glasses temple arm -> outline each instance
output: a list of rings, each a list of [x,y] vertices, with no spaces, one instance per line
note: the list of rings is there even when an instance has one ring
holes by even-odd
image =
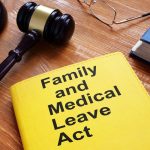
[[[145,17],[150,16],[150,12],[146,13],[145,13],[141,15],[135,17],[131,17],[120,21],[115,21],[115,18],[113,21],[114,24],[120,24],[124,23],[138,19]]]

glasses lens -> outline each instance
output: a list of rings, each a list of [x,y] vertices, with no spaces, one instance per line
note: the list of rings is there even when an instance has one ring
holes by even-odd
[[[91,4],[91,9],[95,16],[97,17],[104,22],[109,23],[107,24],[111,24],[113,20],[114,16],[114,11],[106,0],[96,0],[96,1],[92,6]]]
[[[78,0],[82,3],[84,3],[88,5],[91,5],[92,2],[93,4],[93,0]]]

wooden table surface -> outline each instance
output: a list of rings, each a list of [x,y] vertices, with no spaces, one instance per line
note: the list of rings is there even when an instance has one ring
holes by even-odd
[[[16,122],[13,109],[9,90],[10,86],[17,82],[35,75],[71,64],[84,60],[105,54],[118,51],[122,52],[124,54],[136,73],[139,78],[150,95],[150,66],[142,61],[129,57],[129,53],[134,44],[138,41],[142,34],[149,28],[150,22],[150,18],[147,18],[120,25],[114,25],[110,28],[106,26],[102,23],[97,20],[90,15],[86,7],[79,4],[78,0],[37,0],[35,2],[51,7],[57,8],[64,12],[70,13],[74,18],[76,22],[76,29],[74,35],[71,40],[67,45],[63,46],[55,46],[48,43],[42,40],[29,52],[25,55],[22,61],[14,66],[14,67],[4,79],[0,83],[0,150],[21,150],[23,149]],[[18,10],[27,0],[2,0],[7,9],[8,13],[8,21],[6,27],[0,35],[0,62],[8,55],[9,50],[14,49],[17,44],[20,40],[23,34],[19,30],[16,24],[16,17]],[[150,11],[150,0],[111,0],[112,5],[117,8],[118,12],[119,12],[118,19],[123,19],[130,16],[140,14],[144,12]]]

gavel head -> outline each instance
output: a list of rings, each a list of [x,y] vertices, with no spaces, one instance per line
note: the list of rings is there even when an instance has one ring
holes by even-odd
[[[75,28],[75,24],[74,20],[71,15],[67,14],[63,14],[57,9],[53,9],[40,5],[35,4],[37,3],[31,2],[27,2],[21,7],[17,15],[17,24],[20,30],[25,33],[32,30],[36,30],[36,31],[40,32],[40,33],[44,39],[50,42],[57,43],[66,43],[72,36]]]

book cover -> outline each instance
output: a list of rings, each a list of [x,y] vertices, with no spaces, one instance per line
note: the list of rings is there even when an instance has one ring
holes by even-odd
[[[120,52],[110,54],[95,58],[68,66],[58,69],[39,75],[18,83],[11,87],[11,92],[15,114],[23,144],[25,150],[85,150],[150,150],[150,100],[149,96],[125,58]]]

